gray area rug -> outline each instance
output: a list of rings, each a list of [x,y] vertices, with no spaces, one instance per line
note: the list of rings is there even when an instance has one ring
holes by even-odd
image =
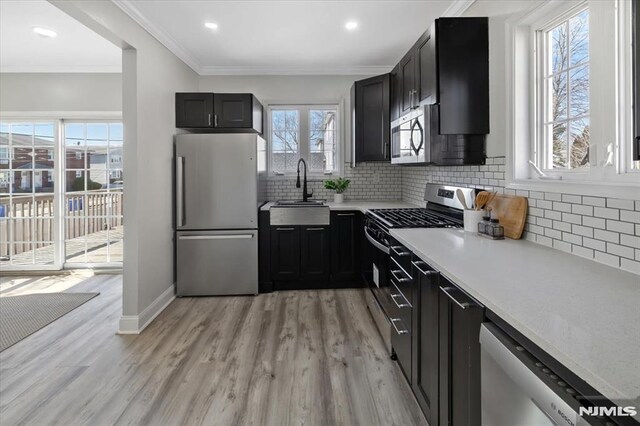
[[[0,353],[11,346],[88,301],[100,293],[44,293],[15,296],[0,297]]]

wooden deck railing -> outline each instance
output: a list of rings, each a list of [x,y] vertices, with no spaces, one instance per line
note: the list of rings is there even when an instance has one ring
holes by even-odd
[[[0,196],[0,233],[0,256],[8,256],[21,253],[52,244],[54,237],[54,197],[52,193],[31,195],[13,195],[10,201],[9,196]],[[65,217],[65,239],[72,239],[122,225],[123,203],[123,195],[122,190],[93,190],[84,194],[80,192],[70,192],[65,195],[64,213]],[[12,246],[9,241],[15,242]]]

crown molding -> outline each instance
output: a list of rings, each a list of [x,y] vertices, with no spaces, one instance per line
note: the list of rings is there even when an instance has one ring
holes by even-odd
[[[120,74],[122,71],[121,65],[101,65],[97,66],[87,65],[64,65],[58,66],[44,65],[22,66],[15,66],[7,65],[5,66],[0,66],[0,73],[116,73]]]
[[[186,64],[194,71],[199,74],[202,66],[198,60],[186,49],[165,32],[140,13],[131,0],[110,0],[126,14],[163,45]]]
[[[207,66],[201,67],[199,74],[204,76],[219,75],[373,75],[387,73],[393,68],[393,64],[376,66],[350,66],[328,67],[300,67],[292,66],[288,67],[284,66]]]
[[[452,4],[448,7],[442,15],[442,17],[456,17],[460,16],[470,7],[474,4],[476,0],[454,0]]]
[[[176,56],[184,62],[198,74],[203,76],[212,75],[372,75],[386,73],[392,69],[394,65],[356,66],[312,67],[257,66],[204,66],[183,46],[139,12],[132,0],[110,0],[118,7]],[[467,10],[476,0],[455,0],[445,11],[442,16],[454,17],[459,16]]]

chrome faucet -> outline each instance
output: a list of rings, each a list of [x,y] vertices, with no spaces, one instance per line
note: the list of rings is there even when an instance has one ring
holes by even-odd
[[[297,173],[296,188],[300,188],[300,164],[301,162],[304,166],[303,191],[302,197],[303,195],[303,202],[307,202],[309,198],[313,196],[313,193],[307,193],[307,164],[304,159],[300,158],[297,165]]]

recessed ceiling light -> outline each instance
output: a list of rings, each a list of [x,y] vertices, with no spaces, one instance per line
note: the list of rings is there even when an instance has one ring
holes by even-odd
[[[218,24],[216,23],[210,22],[206,22],[205,25],[205,27],[213,30],[217,30],[218,28]]]
[[[345,23],[345,28],[350,31],[356,30],[358,26],[358,22],[356,21],[349,21]]]
[[[55,38],[58,34],[54,31],[46,28],[38,27],[32,27],[33,31],[37,34],[44,37],[51,38]]]

